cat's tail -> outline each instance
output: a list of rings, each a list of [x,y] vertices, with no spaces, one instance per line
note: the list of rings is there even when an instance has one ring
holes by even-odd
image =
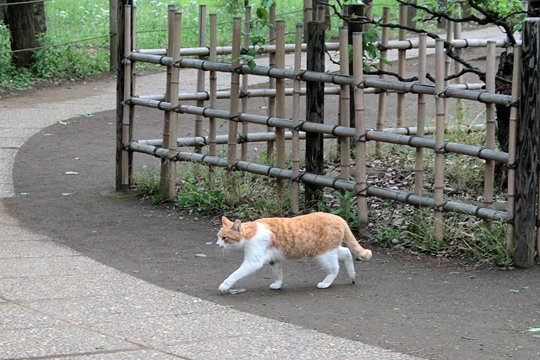
[[[347,246],[355,253],[361,256],[364,260],[369,261],[372,257],[372,251],[368,249],[364,249],[358,242],[357,240],[348,226],[347,224],[345,227],[344,241]]]

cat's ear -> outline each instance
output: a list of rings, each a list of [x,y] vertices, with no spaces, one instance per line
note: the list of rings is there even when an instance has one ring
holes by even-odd
[[[222,217],[222,224],[225,226],[230,226],[232,223],[227,217],[223,216]]]
[[[238,231],[238,232],[240,231],[241,221],[239,220],[235,220],[234,225],[233,223],[232,230],[234,231]]]

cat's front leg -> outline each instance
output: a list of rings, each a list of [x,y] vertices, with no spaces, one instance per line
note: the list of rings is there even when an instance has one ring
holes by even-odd
[[[274,278],[274,282],[268,286],[272,289],[277,290],[282,288],[283,282],[283,275],[281,262],[277,261],[279,262],[274,262],[270,263],[271,265],[272,271]]]
[[[233,285],[238,281],[243,278],[255,272],[261,268],[264,264],[263,262],[248,260],[250,261],[244,261],[241,266],[228,277],[219,287],[219,291],[224,293],[228,292]]]

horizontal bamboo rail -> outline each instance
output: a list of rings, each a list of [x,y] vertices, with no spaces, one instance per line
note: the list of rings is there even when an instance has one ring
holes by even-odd
[[[233,73],[246,74],[283,79],[283,78],[292,79],[300,78],[301,80],[318,82],[331,83],[338,85],[350,85],[355,86],[352,76],[345,76],[305,70],[298,74],[294,73],[294,69],[284,69],[257,65],[251,69],[248,65],[243,65],[235,67],[228,63],[194,59],[181,59],[175,62],[172,57],[135,53],[131,53],[130,59],[136,61],[145,62],[167,66],[173,65],[178,67],[226,72]],[[362,85],[365,89],[371,87],[386,90],[391,90],[418,94],[435,95],[446,97],[478,101],[484,103],[491,103],[503,105],[512,105],[511,96],[480,91],[458,89],[451,87],[446,87],[440,94],[436,94],[435,87],[431,85],[423,85],[412,82],[403,82],[372,78],[365,78]]]
[[[486,47],[489,41],[495,41],[496,47],[507,47],[510,43],[504,39],[493,40],[485,39],[455,39],[450,42],[453,48],[469,48]],[[401,50],[417,49],[419,45],[418,39],[412,39],[408,40],[391,40],[384,46],[377,41],[373,44],[381,49],[390,50],[394,49]],[[209,47],[193,47],[189,48],[181,49],[180,56],[205,56],[209,55]],[[267,54],[276,52],[276,45],[268,44],[270,45],[263,45],[251,46],[248,48],[255,48],[257,52]],[[152,49],[137,49],[136,51],[141,54],[166,55],[166,49],[158,48]],[[230,55],[232,52],[232,46],[221,46],[216,48],[217,55]],[[339,43],[335,42],[325,43],[326,50],[331,51],[339,51]],[[295,44],[285,44],[285,52],[289,53],[293,53],[295,49]],[[427,48],[435,48],[435,39],[429,39],[426,43]],[[304,42],[301,47],[302,52],[306,52],[307,46]],[[248,51],[244,47],[243,51]]]
[[[272,132],[258,132],[254,133],[248,133],[247,136],[237,134],[237,143],[254,143],[275,140],[275,134]],[[189,137],[181,137],[177,138],[177,146],[182,147],[202,147],[210,145],[210,136],[193,136]],[[383,131],[403,135],[414,135],[418,132],[416,127],[405,127],[403,128],[384,128]],[[485,129],[485,124],[477,124],[465,129],[463,126],[455,127],[451,126],[447,128],[447,132],[458,131],[479,131]],[[149,139],[141,140],[133,140],[133,142],[155,146],[162,147],[162,139]],[[227,144],[228,135],[217,135],[214,142],[219,145]],[[424,135],[433,134],[435,130],[435,127],[424,127]],[[292,131],[285,131],[285,139],[288,140],[292,139]],[[299,133],[299,139],[305,139],[305,132],[301,131]],[[325,134],[325,139],[335,139],[335,136],[329,134]]]
[[[204,108],[188,105],[183,105],[173,108],[169,103],[153,100],[145,100],[137,98],[131,98],[128,103],[135,105],[158,109],[168,111],[172,110],[181,113],[211,117],[229,120],[231,117],[229,112],[223,110]],[[392,133],[388,133],[372,130],[366,130],[365,136],[367,140],[381,141],[382,142],[428,148],[436,150],[435,140],[430,138]],[[486,160],[492,160],[503,163],[508,163],[508,153],[497,150],[486,149],[482,147],[462,144],[450,142],[446,142],[442,150],[449,152],[477,157]],[[356,137],[355,128],[347,127],[336,125],[321,124],[309,122],[302,122],[298,129],[303,131],[330,134],[340,137]],[[257,124],[274,127],[287,128],[293,129],[293,120],[266,116],[240,113],[237,120],[251,122]]]
[[[167,149],[141,143],[133,142],[129,146],[131,151],[143,153],[166,159],[173,161],[188,161],[229,168],[229,163],[227,159],[216,156],[205,155],[196,153],[179,151],[174,156],[170,156]],[[384,189],[372,186],[368,186],[366,190],[367,195],[417,206],[428,207],[434,208],[434,199],[416,195],[404,191]],[[493,219],[506,220],[508,215],[506,212],[482,207],[476,205],[463,203],[455,201],[447,201],[442,206],[443,210],[470,215],[473,215],[483,219]],[[301,173],[298,180],[310,184],[333,188],[337,190],[355,191],[356,182],[322,175],[308,173]],[[236,161],[234,167],[239,170],[261,175],[264,175],[281,179],[292,179],[292,170],[275,167],[244,161]]]
[[[263,88],[265,89],[250,89],[240,92],[240,98],[272,97],[276,96],[276,89]],[[181,101],[210,100],[210,92],[206,91],[201,91],[199,92],[182,92],[178,94],[180,102]],[[482,83],[466,83],[462,84],[450,84],[449,87],[456,89],[477,90],[482,89],[485,85]],[[325,95],[340,95],[340,88],[332,86],[327,86],[324,90]],[[230,90],[219,90],[215,92],[216,99],[230,99]],[[165,94],[155,95],[142,95],[138,97],[142,99],[163,100],[165,99]],[[380,92],[380,90],[375,88],[364,88],[364,94],[375,94]],[[293,96],[293,88],[284,88],[285,96]],[[302,96],[306,96],[306,88],[301,86],[299,94]],[[393,92],[395,91],[389,90],[388,92]]]

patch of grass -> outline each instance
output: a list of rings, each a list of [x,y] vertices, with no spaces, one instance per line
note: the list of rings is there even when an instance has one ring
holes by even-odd
[[[145,198],[150,198],[154,204],[159,204],[164,202],[165,198],[161,195],[159,190],[160,182],[159,168],[150,168],[145,166],[133,173],[133,182],[135,189],[139,195]]]

